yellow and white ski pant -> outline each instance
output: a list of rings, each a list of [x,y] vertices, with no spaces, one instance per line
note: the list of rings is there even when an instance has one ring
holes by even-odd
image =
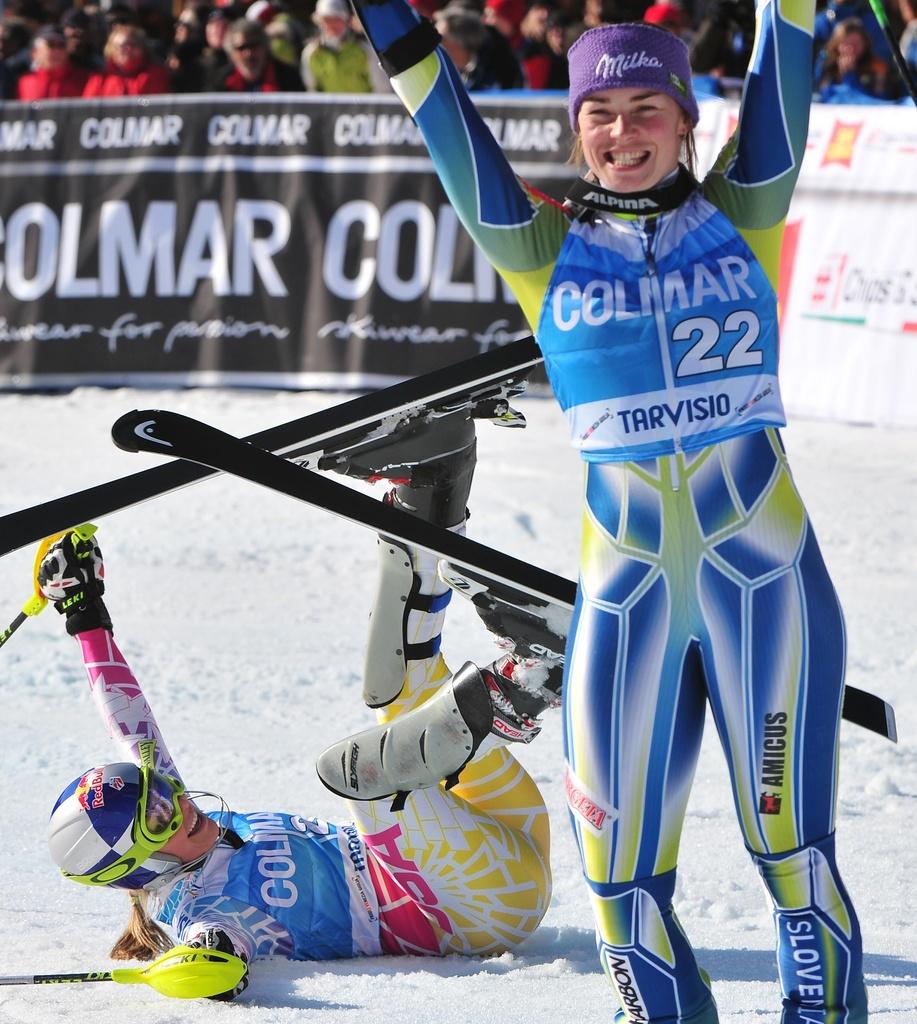
[[[391,799],[348,804],[367,849],[371,873],[379,899],[382,947],[388,953],[430,955],[460,954],[473,955],[495,954],[515,947],[538,927],[550,902],[549,824],[543,798],[534,781],[505,748],[473,760],[462,772],[460,783],[447,792],[443,786],[410,794],[402,811],[391,811]],[[411,552],[417,584],[411,594],[419,606],[405,614],[394,646],[425,655],[408,661],[401,696],[378,714],[385,722],[422,704],[449,679],[450,673],[438,649],[449,592],[435,574],[436,560],[420,552]]]

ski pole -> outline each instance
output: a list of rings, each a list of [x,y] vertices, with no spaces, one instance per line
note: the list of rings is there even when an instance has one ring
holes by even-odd
[[[41,609],[40,607],[34,612],[30,610],[30,606],[33,599],[30,599],[21,611],[4,631],[0,635],[0,647],[7,642],[7,641],[26,620],[30,615],[37,614]]]
[[[174,998],[206,998],[232,990],[241,980],[247,968],[246,963],[239,957],[216,950],[177,946],[144,968],[117,968],[109,971],[11,976],[0,976],[0,985],[67,984],[108,981],[124,984],[146,984],[162,994]]]
[[[84,523],[77,526],[70,531],[66,531],[52,535],[43,539],[38,546],[33,567],[33,593],[25,603],[19,613],[6,629],[0,635],[0,646],[1,648],[29,617],[33,617],[41,613],[47,605],[47,600],[41,592],[38,583],[38,571],[43,559],[52,545],[68,532],[72,532],[82,541],[87,541],[96,533],[97,527],[90,523]]]
[[[890,48],[893,61],[900,76],[912,99],[917,105],[917,87],[904,59],[899,46],[892,33],[882,0],[869,0],[870,6],[881,28]]]

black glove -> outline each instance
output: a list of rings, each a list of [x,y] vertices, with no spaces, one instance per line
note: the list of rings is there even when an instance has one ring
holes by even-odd
[[[72,530],[51,546],[42,560],[37,573],[37,580],[40,592],[60,613],[66,615],[66,631],[71,635],[97,628],[112,629],[111,619],[102,599],[104,591],[104,567],[101,550],[93,536],[85,540]]]
[[[201,933],[186,945],[193,948],[210,949],[235,956],[245,960],[236,950],[232,941],[227,933],[213,927]],[[220,1001],[231,1001],[245,991],[249,984],[249,974],[247,968],[242,977],[233,989],[208,997],[213,1000]]]

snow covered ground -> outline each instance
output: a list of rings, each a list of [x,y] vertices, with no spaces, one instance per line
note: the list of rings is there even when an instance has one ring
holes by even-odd
[[[173,753],[193,786],[219,791],[239,810],[282,809],[341,820],[344,808],[314,777],[313,755],[329,741],[371,720],[359,697],[363,640],[373,581],[375,545],[370,534],[289,499],[222,477],[105,518],[100,525],[116,634],[153,703]],[[901,742],[895,747],[849,724],[844,725],[839,820],[839,862],[861,916],[873,1019],[891,1024],[917,1024],[917,939],[912,900],[917,869],[917,546],[917,432],[795,421],[784,436],[845,609],[849,634],[849,682],[881,694],[896,705]],[[259,962],[246,997],[233,1005],[168,1000],[147,988],[112,985],[0,988],[0,1022],[121,1024],[211,1020],[264,1024],[319,1020],[326,1024],[425,1022],[432,1024],[608,1024],[613,1004],[595,959],[590,915],[562,800],[560,721],[557,715],[521,757],[543,787],[553,819],[555,895],[543,927],[519,952],[487,961],[384,958],[326,963]],[[43,840],[48,811],[61,787],[85,767],[112,759],[112,750],[88,697],[78,656],[57,615],[50,611],[25,625],[0,652],[0,765],[6,788],[0,849],[0,974],[106,969],[108,950],[126,915],[125,897],[65,883],[50,862]],[[336,396],[213,392],[158,393],[85,389],[61,396],[0,396],[0,514],[159,462],[115,450],[107,436],[115,416],[138,405],[178,409],[242,434],[331,403]],[[676,908],[714,981],[724,1023],[777,1024],[779,1003],[769,916],[762,888],[741,844],[715,733],[708,728],[685,830]],[[522,405],[531,425],[525,432],[479,428],[480,457],[469,534],[560,573],[576,573],[579,466],[552,401],[530,397]],[[489,637],[464,602],[454,601],[443,646],[452,663],[493,656]],[[31,549],[0,558],[0,618],[9,623],[30,591]]]

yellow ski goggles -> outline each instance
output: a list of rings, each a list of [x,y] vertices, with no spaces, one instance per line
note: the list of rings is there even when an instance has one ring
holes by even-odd
[[[117,881],[142,865],[149,857],[158,852],[181,827],[183,816],[179,798],[185,791],[185,786],[178,780],[155,770],[149,765],[138,766],[140,790],[131,833],[132,845],[127,851],[105,866],[84,874],[63,873],[67,878],[86,885],[105,886]]]

